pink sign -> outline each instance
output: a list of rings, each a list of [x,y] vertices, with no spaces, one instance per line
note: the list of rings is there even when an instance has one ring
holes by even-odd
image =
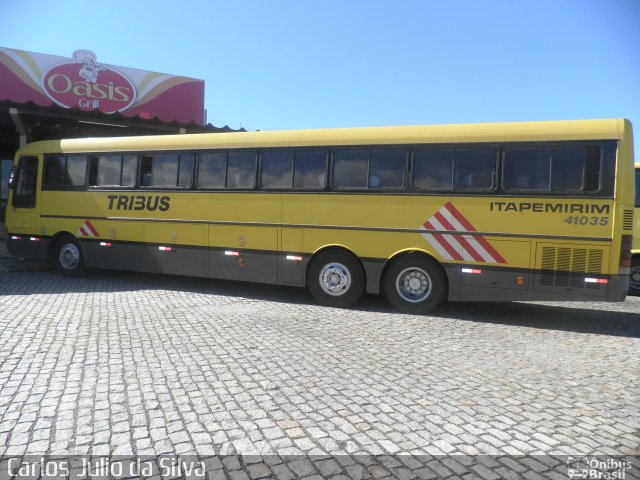
[[[0,48],[0,100],[8,100],[18,104],[32,102],[40,106],[58,105],[65,108],[74,108],[84,111],[99,111],[106,114],[118,112],[125,116],[147,119],[157,118],[165,122],[193,123],[204,126],[204,81],[195,79],[108,65],[98,62],[96,54],[88,50],[78,50],[69,58],[34,53],[4,48]]]

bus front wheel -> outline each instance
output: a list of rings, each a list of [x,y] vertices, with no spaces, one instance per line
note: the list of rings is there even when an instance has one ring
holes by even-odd
[[[632,260],[628,294],[631,295],[640,296],[640,256],[634,256]]]
[[[62,275],[69,276],[78,277],[85,274],[84,256],[81,245],[78,240],[70,236],[64,236],[57,241],[55,252],[55,261],[57,269]]]
[[[446,287],[446,278],[440,266],[433,260],[427,257],[415,254],[411,254],[399,258],[393,262],[385,273],[383,285],[385,295],[389,302],[398,310],[407,313],[420,314],[429,313],[439,306],[445,297]]]
[[[345,308],[356,302],[364,292],[364,274],[361,266],[355,257],[345,251],[328,251],[320,254],[314,259],[309,267],[307,281],[309,289],[312,295],[320,304],[333,307]]]

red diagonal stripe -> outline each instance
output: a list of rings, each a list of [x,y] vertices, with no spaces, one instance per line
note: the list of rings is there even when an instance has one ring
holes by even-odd
[[[454,218],[468,231],[477,231],[463,215],[449,202],[444,206]]]
[[[458,235],[460,236],[456,236],[456,240],[459,242],[462,247],[475,261],[480,262],[485,262],[485,260],[480,253],[475,250],[467,241],[462,235]],[[437,212],[434,216],[445,228],[446,230],[455,231],[455,226],[451,225],[441,212]]]
[[[458,260],[464,260],[461,256],[451,244],[446,240],[442,234],[437,234],[433,233],[435,234],[430,234],[449,254],[453,259]],[[425,225],[425,227],[431,230],[435,230],[435,229],[428,220]]]
[[[449,202],[445,206],[445,207],[467,231],[471,231],[473,232],[477,231],[469,221]],[[506,261],[493,247],[483,236],[474,237],[493,258],[497,263],[507,263]]]
[[[89,220],[87,220],[84,225],[94,236],[99,236],[98,232],[95,229]]]

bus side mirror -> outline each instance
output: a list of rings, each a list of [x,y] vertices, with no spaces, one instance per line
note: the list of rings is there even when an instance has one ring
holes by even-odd
[[[8,183],[9,189],[14,189],[14,188],[16,184],[16,168],[12,166],[12,170],[11,170]]]

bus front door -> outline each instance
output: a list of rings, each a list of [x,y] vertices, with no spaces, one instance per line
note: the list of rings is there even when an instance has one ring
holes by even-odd
[[[21,157],[11,180],[12,197],[11,204],[7,206],[10,213],[7,219],[7,228],[10,233],[14,233],[35,234],[38,226],[38,217],[36,209],[36,201],[38,162],[38,157]]]
[[[9,236],[6,240],[7,249],[13,256],[35,259],[46,259],[48,252],[48,240],[40,236],[39,227],[39,213],[37,207],[37,187],[38,165],[39,161],[37,157],[23,157],[19,159],[18,164],[10,179],[10,198],[6,214],[6,225]]]

